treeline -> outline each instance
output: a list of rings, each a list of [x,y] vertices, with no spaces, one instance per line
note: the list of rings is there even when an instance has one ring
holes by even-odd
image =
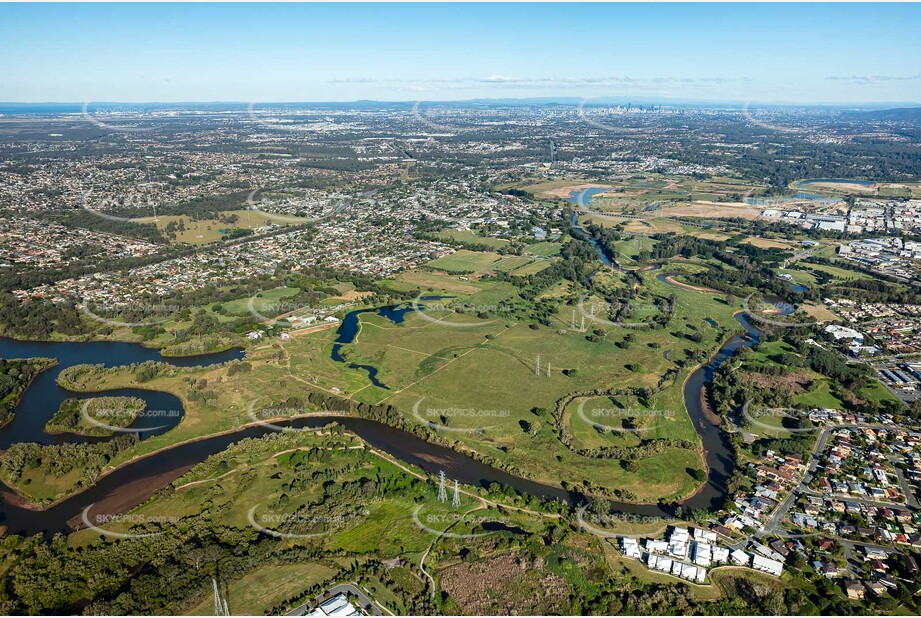
[[[593,270],[598,260],[597,252],[590,242],[575,237],[572,241],[563,244],[560,251],[560,260],[554,262],[547,268],[533,274],[522,276],[514,276],[508,273],[497,273],[495,279],[511,282],[519,288],[519,296],[528,301],[533,301],[552,285],[562,280],[568,280],[582,285],[585,276]]]
[[[47,484],[50,479],[58,479],[77,471],[77,477],[69,483],[67,488],[50,497],[43,497],[38,499],[39,504],[47,504],[78,489],[92,486],[97,480],[102,469],[119,453],[135,445],[138,441],[137,435],[132,433],[119,435],[107,441],[88,443],[71,443],[42,445],[35,443],[15,443],[6,450],[0,461],[0,472],[3,482],[28,494],[28,486],[33,483],[32,473],[39,475],[36,483]]]
[[[112,429],[93,424],[82,416],[86,405],[86,415],[106,425],[119,428],[129,427],[146,408],[145,401],[136,397],[102,396],[86,400],[71,398],[64,400],[55,414],[45,425],[45,431],[50,434],[65,433],[94,437],[110,437],[116,432]]]
[[[35,357],[26,359],[0,359],[0,429],[14,419],[14,408],[18,403],[22,395],[37,375],[43,371],[56,365],[58,360],[52,358]]]
[[[713,259],[723,263],[728,267],[711,266],[708,270],[697,273],[685,275],[687,279],[697,285],[708,287],[737,295],[744,295],[752,288],[782,297],[790,297],[793,293],[788,284],[775,276],[775,270],[786,256],[787,252],[775,248],[765,249],[741,242],[711,240],[682,235],[669,235],[659,234],[652,237],[657,241],[650,254],[651,258],[664,260],[674,257]]]
[[[352,284],[357,291],[376,293],[372,299],[383,299],[385,294],[395,298],[413,298],[415,294],[382,287],[369,277],[359,274],[338,272],[327,268],[314,267],[297,273],[280,271],[261,275],[223,287],[208,286],[195,290],[179,290],[167,296],[141,296],[132,304],[114,309],[88,303],[88,309],[97,315],[127,324],[140,324],[131,330],[146,342],[167,332],[158,322],[168,318],[183,321],[198,320],[186,329],[174,329],[170,331],[175,343],[186,343],[196,336],[224,333],[239,335],[251,329],[258,318],[247,313],[232,320],[218,320],[209,315],[195,315],[195,310],[211,305],[219,314],[224,311],[218,304],[254,296],[280,285],[301,289],[295,296],[286,298],[281,307],[259,310],[268,317],[274,317],[297,306],[310,306],[328,295],[339,295],[335,285],[342,283]],[[0,333],[28,339],[47,340],[55,333],[71,336],[90,335],[106,336],[113,332],[114,326],[87,317],[71,302],[56,303],[46,299],[34,298],[22,302],[9,292],[0,292]]]
[[[37,214],[36,218],[57,223],[68,227],[85,229],[142,240],[157,244],[165,244],[167,239],[155,223],[141,223],[127,220],[104,217],[83,208],[75,208],[50,211]],[[135,210],[127,215],[117,215],[125,218],[147,216],[148,213],[140,213]],[[104,214],[113,214],[106,210]]]

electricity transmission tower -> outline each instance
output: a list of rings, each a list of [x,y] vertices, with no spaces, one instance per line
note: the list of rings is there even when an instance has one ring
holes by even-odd
[[[438,500],[441,502],[446,502],[447,498],[446,489],[446,482],[445,475],[444,471],[439,471],[439,485]]]
[[[214,600],[215,616],[230,616],[227,604],[226,599],[222,599],[216,578],[212,578],[214,595]]]
[[[454,483],[454,492],[453,496],[452,505],[455,508],[460,506],[459,487],[458,482],[455,478]]]

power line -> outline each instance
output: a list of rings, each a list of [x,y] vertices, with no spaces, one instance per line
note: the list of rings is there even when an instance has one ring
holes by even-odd
[[[439,472],[439,485],[438,500],[441,502],[446,502],[447,498],[446,489],[446,484],[445,474],[443,470]]]

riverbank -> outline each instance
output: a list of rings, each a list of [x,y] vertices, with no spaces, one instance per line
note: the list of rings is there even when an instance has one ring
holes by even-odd
[[[37,372],[33,375],[18,389],[19,391],[15,401],[8,402],[10,413],[4,415],[0,420],[0,431],[15,420],[15,411],[22,399],[33,383],[43,373],[53,368],[59,364],[57,359],[41,357],[29,357],[31,358],[11,359],[3,359],[9,361],[24,361],[28,360],[41,361],[46,361],[45,365]]]
[[[696,286],[687,283],[679,282],[673,278],[677,275],[671,274],[662,275],[660,280],[674,286],[691,291],[706,293],[711,293],[720,294],[725,293],[711,288]]]
[[[140,449],[104,468],[97,484],[43,507],[43,522],[29,522],[23,515],[13,514],[17,524],[30,528],[40,525],[50,528],[76,514],[72,509],[102,499],[130,506],[167,484],[189,467],[239,439],[262,436],[274,429],[257,426],[265,422],[247,418],[245,402],[260,397],[278,403],[276,379],[290,378],[290,362],[265,350],[252,359],[253,382],[261,387],[240,389],[226,371],[216,368],[188,373],[177,368],[142,383],[141,389],[174,394],[186,410],[196,410],[181,424],[182,432],[142,443]],[[425,426],[407,426],[408,432],[353,413],[325,413],[322,409],[293,417],[275,417],[275,422],[293,428],[312,426],[324,422],[338,422],[364,439],[403,461],[418,462],[420,466],[436,474],[439,469],[458,471],[458,481],[479,487],[493,483],[508,485],[523,494],[573,503],[584,499],[565,489],[559,478],[572,482],[566,475],[548,476],[548,468],[523,470],[516,462],[483,455],[467,441],[451,441],[412,432]],[[687,431],[700,437],[702,443],[686,464],[700,470],[690,459],[700,461],[700,451],[704,453],[708,484],[690,483],[670,499],[690,508],[706,508],[722,500],[730,465],[720,431],[705,414],[699,393],[715,366],[724,361],[742,341],[732,337],[721,343],[723,331],[719,331],[714,346],[723,346],[705,363],[689,370],[682,383],[663,405],[676,410],[682,397],[688,412]],[[619,512],[660,516],[667,512],[652,497],[635,500],[612,501]],[[114,370],[91,392],[98,393],[125,386],[138,387],[134,379],[134,370],[123,366]],[[362,324],[355,314],[352,334],[347,323],[336,343],[344,343],[356,337]],[[594,486],[587,495],[610,498],[607,487]],[[653,457],[643,465],[653,466],[652,472],[660,474],[667,468]],[[195,390],[215,393],[195,402],[185,396]],[[149,360],[150,355],[145,358],[111,359],[117,364]],[[684,301],[692,307],[699,301],[687,290]],[[288,390],[287,394],[307,396],[296,389]],[[215,421],[214,432],[204,425]],[[699,320],[699,312],[688,314]],[[618,464],[607,460],[602,466]],[[284,404],[292,408],[303,403]],[[224,359],[211,357],[216,364]]]
[[[182,344],[172,343],[160,344],[145,340],[139,336],[130,337],[126,336],[101,336],[97,334],[75,335],[68,335],[56,332],[50,337],[28,338],[19,336],[14,333],[2,332],[0,336],[0,342],[5,339],[24,344],[38,343],[53,344],[57,343],[66,344],[95,343],[117,343],[137,345],[146,349],[159,352],[163,358],[191,359],[196,357],[227,352],[237,349],[244,349],[246,342],[243,338],[233,341],[229,341],[227,345],[216,349],[204,351],[197,351],[185,354],[171,352],[169,348]]]
[[[96,484],[113,474],[118,472],[124,468],[137,464],[149,458],[166,454],[173,450],[210,439],[234,434],[258,426],[263,426],[302,419],[321,417],[350,418],[363,418],[356,415],[323,411],[288,417],[281,417],[251,422],[232,429],[195,437],[171,444],[146,453],[137,454],[125,460],[114,466],[108,466],[103,468],[97,479]],[[0,484],[16,494],[19,499],[17,506],[38,512],[49,510],[92,489],[95,485],[82,488],[45,505],[37,504],[15,487],[8,484],[0,477]]]

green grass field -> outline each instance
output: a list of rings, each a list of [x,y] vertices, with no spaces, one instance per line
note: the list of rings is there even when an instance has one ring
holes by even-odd
[[[474,273],[488,268],[503,258],[499,254],[488,252],[480,252],[465,250],[461,250],[426,263],[427,267],[440,270],[451,273]]]
[[[540,257],[552,257],[559,254],[562,244],[558,242],[539,242],[533,244],[527,245],[525,252],[528,254]]]
[[[842,281],[853,280],[864,280],[872,278],[864,273],[835,266],[821,264],[801,263],[798,269],[804,269],[824,272],[830,275],[836,280]]]
[[[256,312],[265,311],[275,313],[271,310],[286,307],[284,300],[295,295],[300,291],[296,288],[278,287],[254,295],[252,305]],[[250,314],[249,304],[250,298],[243,298],[223,303],[222,306],[226,313],[232,316],[241,316]]]
[[[822,380],[809,391],[795,396],[794,401],[799,404],[814,408],[829,408],[840,409],[844,408],[844,404],[836,397],[831,392],[831,386],[829,380]]]
[[[642,461],[639,472],[628,472],[615,461],[579,456],[561,444],[551,417],[533,413],[532,409],[551,410],[558,399],[570,393],[606,388],[617,389],[644,387],[657,392],[651,405],[672,412],[655,436],[697,441],[696,434],[682,406],[681,383],[692,367],[708,358],[730,334],[741,330],[732,316],[739,306],[728,305],[721,294],[710,294],[676,288],[657,281],[653,273],[641,274],[648,297],[675,298],[674,313],[668,328],[632,328],[588,323],[588,330],[601,327],[603,335],[592,342],[586,333],[570,330],[573,307],[561,306],[550,327],[531,328],[527,323],[438,309],[409,314],[400,325],[373,314],[364,314],[356,341],[341,350],[349,362],[375,366],[386,389],[372,385],[366,373],[330,359],[336,329],[305,334],[284,342],[271,340],[251,345],[246,356],[253,370],[230,377],[223,368],[172,369],[140,386],[172,392],[181,398],[188,413],[177,428],[144,441],[118,457],[114,463],[189,438],[224,431],[251,422],[245,407],[253,400],[270,403],[318,389],[362,402],[392,404],[415,424],[413,409],[476,409],[481,417],[457,416],[447,419],[445,437],[505,464],[512,471],[547,482],[588,483],[602,491],[627,490],[642,500],[681,497],[698,485],[686,471],[702,466],[700,453],[675,448]],[[462,281],[455,276],[422,270],[404,273],[391,282],[395,286],[410,282],[425,293],[445,293],[462,305],[499,307],[518,297],[509,283],[482,280]],[[88,381],[86,389],[135,385],[131,370],[119,369]],[[208,380],[207,399],[189,398],[189,379]],[[474,252],[453,253],[454,264],[500,257]],[[279,288],[263,295],[266,300],[284,297],[289,291]],[[660,376],[678,367],[675,377],[660,385]],[[541,356],[541,377],[534,376],[536,357]],[[648,302],[650,309],[638,312],[636,319],[658,311]],[[565,285],[547,293],[570,294]],[[719,327],[710,327],[703,318],[715,319]],[[691,269],[701,266],[675,261]]]
[[[441,231],[436,234],[438,237],[449,241],[453,240],[459,242],[483,245],[492,248],[497,249],[509,244],[509,240],[480,235],[471,230],[459,230],[447,229]]]
[[[266,565],[248,573],[241,578],[229,582],[224,596],[233,615],[264,615],[277,604],[309,588],[313,585],[327,580],[337,572],[333,569],[321,564],[306,562],[297,564]],[[201,601],[182,613],[183,615],[196,616],[210,615],[214,610],[214,601],[209,587],[202,595]]]
[[[217,219],[192,220],[188,215],[165,215],[133,219],[139,223],[156,223],[157,227],[163,230],[171,223],[181,224],[184,229],[177,232],[174,242],[193,244],[202,244],[219,241],[225,232],[233,228],[253,229],[270,224],[289,225],[307,221],[288,216],[283,220],[274,217],[270,217],[258,211],[240,209],[222,213],[226,216],[234,216],[238,219],[232,223],[223,222]]]

